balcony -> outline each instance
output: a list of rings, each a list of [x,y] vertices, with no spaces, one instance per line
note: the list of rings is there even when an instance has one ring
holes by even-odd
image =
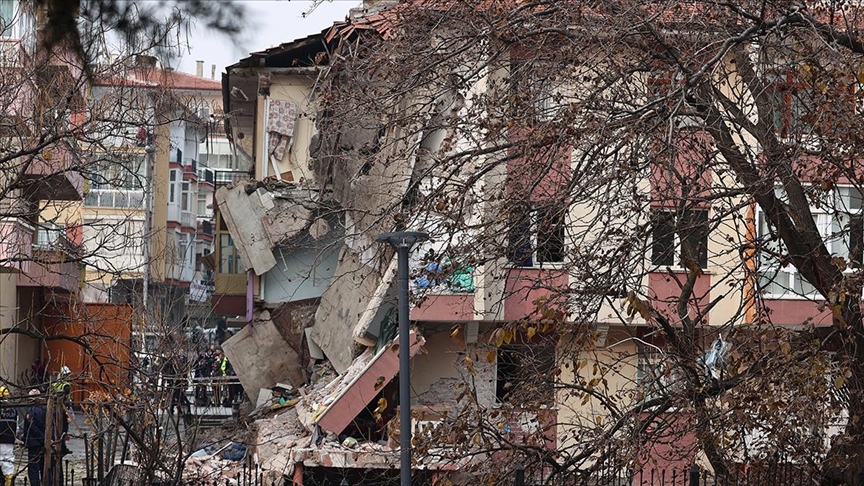
[[[230,184],[236,184],[250,179],[249,172],[246,170],[225,170],[215,169],[215,185],[218,187],[224,186]]]
[[[196,159],[187,158],[184,162],[183,167],[184,165],[184,173],[197,175],[198,168]]]
[[[194,213],[190,211],[180,211],[180,221],[181,227],[192,228],[197,228],[197,221]]]
[[[144,209],[144,190],[138,190],[97,189],[91,189],[85,197],[84,201],[86,207],[101,207],[131,209]]]
[[[78,290],[81,276],[81,265],[79,259],[80,254],[77,246],[72,243],[66,236],[66,229],[55,225],[51,225],[47,227],[39,227],[36,231],[36,237],[32,245],[31,260],[26,271],[19,273],[18,278],[18,286],[25,287],[40,287],[56,289],[72,293]]]
[[[214,235],[213,222],[205,220],[203,221],[199,221],[197,231],[199,235],[207,235],[212,237]]]
[[[463,267],[452,270],[446,268],[448,264],[443,265],[433,261],[420,269],[414,269],[416,276],[413,281],[414,292],[423,294],[423,300],[415,307],[411,309],[411,319],[427,321],[469,321],[474,319],[474,269],[470,267]]]
[[[34,200],[66,200],[70,201],[81,200],[84,195],[84,177],[76,171],[70,169],[74,163],[72,149],[64,143],[60,142],[52,147],[43,150],[41,154],[28,161],[23,161],[26,165],[25,169],[24,180],[28,187],[27,196]]]
[[[197,170],[197,174],[199,185],[199,191],[205,190],[205,184],[212,186],[214,186],[215,179],[213,170],[203,167],[199,167]]]
[[[0,221],[0,268],[20,271],[25,272],[29,270],[30,261],[32,257],[32,246],[34,227],[27,221],[22,218],[5,218]]]

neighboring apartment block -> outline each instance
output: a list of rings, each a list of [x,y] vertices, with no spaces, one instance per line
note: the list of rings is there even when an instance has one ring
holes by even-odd
[[[156,305],[153,317],[162,325],[175,326],[184,322],[187,317],[186,304],[189,300],[190,285],[199,274],[200,258],[212,252],[212,222],[205,204],[201,204],[214,190],[213,172],[199,164],[199,150],[207,140],[213,101],[221,90],[219,82],[157,66],[155,58],[139,56],[133,65],[121,67],[116,74],[98,79],[93,88],[93,105],[119,111],[116,118],[125,122],[125,136],[114,136],[113,143],[88,148],[97,168],[86,196],[83,214],[87,243],[105,248],[88,261],[84,292],[87,301],[141,304],[145,294],[143,287],[149,280],[148,295]]]
[[[0,43],[0,107],[5,121],[0,149],[4,155],[0,195],[3,217],[0,223],[0,319],[3,330],[18,329],[26,332],[5,334],[0,347],[0,375],[11,380],[27,383],[27,371],[31,363],[44,355],[44,344],[34,337],[50,328],[58,317],[73,315],[79,288],[81,265],[80,203],[84,190],[84,179],[77,169],[77,153],[74,132],[75,121],[86,109],[84,102],[85,87],[79,85],[81,68],[61,45],[49,52],[44,47],[46,10],[34,2],[0,1],[0,22],[3,28]],[[47,88],[53,85],[73,88],[65,100]],[[45,126],[53,126],[55,137],[40,137],[35,134]],[[56,114],[49,120],[42,117],[49,113]]]

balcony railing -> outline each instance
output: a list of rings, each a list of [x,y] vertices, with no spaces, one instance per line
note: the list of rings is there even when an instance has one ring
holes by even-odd
[[[235,184],[250,179],[248,171],[242,170],[223,170],[215,169],[215,184],[218,185]]]
[[[198,221],[198,233],[212,236],[214,234],[213,229],[213,225],[211,221],[203,221]]]
[[[197,176],[197,167],[198,165],[196,160],[195,159],[187,158],[184,162],[184,172],[189,173],[196,174]]]
[[[194,213],[187,211],[181,211],[181,215],[180,220],[181,226],[186,227],[195,228],[197,227],[196,220]]]
[[[214,184],[214,174],[213,170],[202,167],[199,167],[197,171],[199,182],[205,182],[210,184]]]
[[[104,207],[119,208],[140,209],[144,209],[144,190],[96,189],[91,189],[85,197],[85,206],[94,207]]]

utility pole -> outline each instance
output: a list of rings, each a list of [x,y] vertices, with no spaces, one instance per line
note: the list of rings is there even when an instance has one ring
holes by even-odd
[[[388,243],[396,249],[398,260],[398,311],[399,345],[399,377],[400,417],[400,486],[411,486],[411,435],[410,372],[410,339],[409,294],[408,290],[409,268],[408,263],[410,251],[415,244],[428,240],[429,235],[422,232],[403,231],[379,234],[375,239],[381,243]]]
[[[141,338],[140,348],[142,353],[146,353],[146,330],[149,324],[148,320],[150,273],[150,250],[152,226],[153,185],[152,178],[156,148],[153,144],[153,140],[148,136],[148,142],[145,148],[146,169],[145,174],[145,216],[143,242],[144,246],[143,250],[144,266],[142,305]]]

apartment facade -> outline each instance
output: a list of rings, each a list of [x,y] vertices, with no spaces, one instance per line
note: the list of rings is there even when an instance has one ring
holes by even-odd
[[[44,48],[47,10],[30,2],[5,1],[0,4],[3,31],[0,40],[0,53],[4,95],[0,101],[9,123],[3,134],[3,152],[14,157],[4,163],[1,200],[4,216],[0,225],[0,254],[0,318],[4,330],[11,330],[0,345],[0,374],[11,383],[28,385],[34,382],[27,372],[34,360],[46,358],[44,344],[34,337],[46,332],[55,317],[73,315],[80,285],[81,260],[80,207],[84,189],[84,179],[79,170],[74,132],[75,119],[86,110],[83,103],[86,86],[81,84],[81,66],[59,46],[53,52]],[[41,128],[54,123],[56,136],[45,140],[34,134]],[[69,87],[67,101],[52,96],[60,93],[45,89],[51,86]],[[62,114],[51,122],[39,116],[52,110]]]
[[[154,58],[140,56],[128,65],[120,67],[117,73],[97,80],[93,89],[93,105],[123,112],[126,126],[110,144],[88,147],[101,173],[95,174],[85,199],[84,218],[87,243],[101,247],[88,262],[84,293],[86,301],[122,303],[148,306],[155,303],[153,321],[175,329],[188,321],[187,302],[199,302],[189,297],[194,289],[197,300],[201,298],[198,288],[189,288],[200,275],[201,256],[212,251],[212,222],[199,200],[213,193],[213,172],[199,165],[199,150],[207,139],[211,104],[222,87],[214,80],[157,67]]]

